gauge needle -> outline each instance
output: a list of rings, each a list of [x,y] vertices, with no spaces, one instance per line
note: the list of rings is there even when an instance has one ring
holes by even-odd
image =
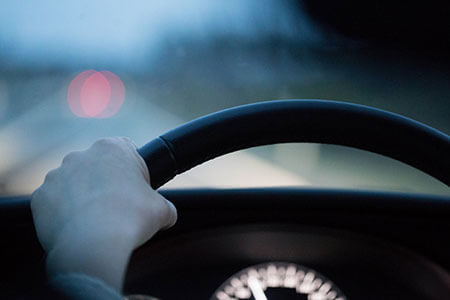
[[[264,293],[260,283],[258,279],[254,277],[249,277],[248,280],[248,285],[255,299],[256,300],[268,300],[265,294]]]

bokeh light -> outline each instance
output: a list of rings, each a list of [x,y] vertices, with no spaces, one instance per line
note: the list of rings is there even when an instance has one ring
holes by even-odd
[[[82,72],[75,77],[69,86],[67,97],[69,106],[74,115],[83,118],[107,118],[116,114],[120,109],[124,101],[125,95],[125,89],[123,84],[119,77],[111,72],[107,71],[103,71],[99,72],[94,70],[88,70]]]

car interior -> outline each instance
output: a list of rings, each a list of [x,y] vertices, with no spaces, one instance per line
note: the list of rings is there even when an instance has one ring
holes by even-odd
[[[151,186],[174,204],[179,214],[176,226],[158,233],[133,253],[128,267],[123,299],[300,300],[404,299],[431,300],[450,299],[450,119],[448,42],[450,38],[447,5],[437,0],[418,6],[386,1],[361,3],[350,1],[244,1],[227,5],[198,0],[190,2],[176,1],[113,5],[87,8],[80,4],[53,5],[47,0],[36,11],[49,19],[37,28],[30,13],[15,4],[0,4],[0,35],[0,114],[0,230],[2,237],[0,256],[1,299],[31,299],[36,288],[45,284],[45,254],[37,239],[30,208],[31,193],[69,150],[82,148],[104,135],[128,135],[135,140],[150,172]],[[101,44],[110,50],[98,53],[96,32],[108,30],[94,22],[128,30],[104,33]],[[146,47],[129,49],[123,37],[145,40]],[[41,43],[31,35],[55,41],[55,49]],[[50,31],[64,17],[74,24]],[[67,35],[71,33],[74,53],[65,48]],[[144,18],[152,12],[150,23],[137,23],[138,16]],[[93,32],[76,40],[78,32]],[[131,31],[131,24],[138,24],[141,31]]]

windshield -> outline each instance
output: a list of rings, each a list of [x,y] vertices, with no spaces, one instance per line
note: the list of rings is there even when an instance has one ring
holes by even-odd
[[[352,18],[368,12],[335,7],[326,1],[209,1],[205,0],[185,1],[90,1],[86,0],[68,1],[41,0],[37,1],[1,1],[0,13],[0,194],[22,194],[31,192],[40,185],[47,171],[58,166],[64,154],[70,151],[84,149],[97,139],[106,136],[129,136],[140,146],[168,130],[196,117],[232,106],[268,100],[301,98],[328,99],[363,104],[399,113],[425,123],[446,133],[450,132],[449,78],[447,52],[433,47],[425,51],[418,45],[428,42],[425,34],[412,36],[409,31],[421,28],[407,22],[407,29],[398,29],[397,23],[385,25],[382,19]],[[295,145],[289,144],[255,148],[231,154],[207,163],[175,179],[167,187],[214,186],[312,186],[394,190],[414,192],[449,194],[448,187],[418,171],[387,158],[361,151],[336,146],[311,144]]]

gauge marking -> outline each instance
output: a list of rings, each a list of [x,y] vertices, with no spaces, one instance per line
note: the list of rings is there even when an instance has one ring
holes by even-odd
[[[270,262],[247,268],[235,274],[219,287],[211,298],[211,300],[237,300],[241,299],[258,300],[276,300],[280,299],[287,300],[301,299],[314,300],[348,300],[333,282],[314,270],[297,264],[280,262]]]

